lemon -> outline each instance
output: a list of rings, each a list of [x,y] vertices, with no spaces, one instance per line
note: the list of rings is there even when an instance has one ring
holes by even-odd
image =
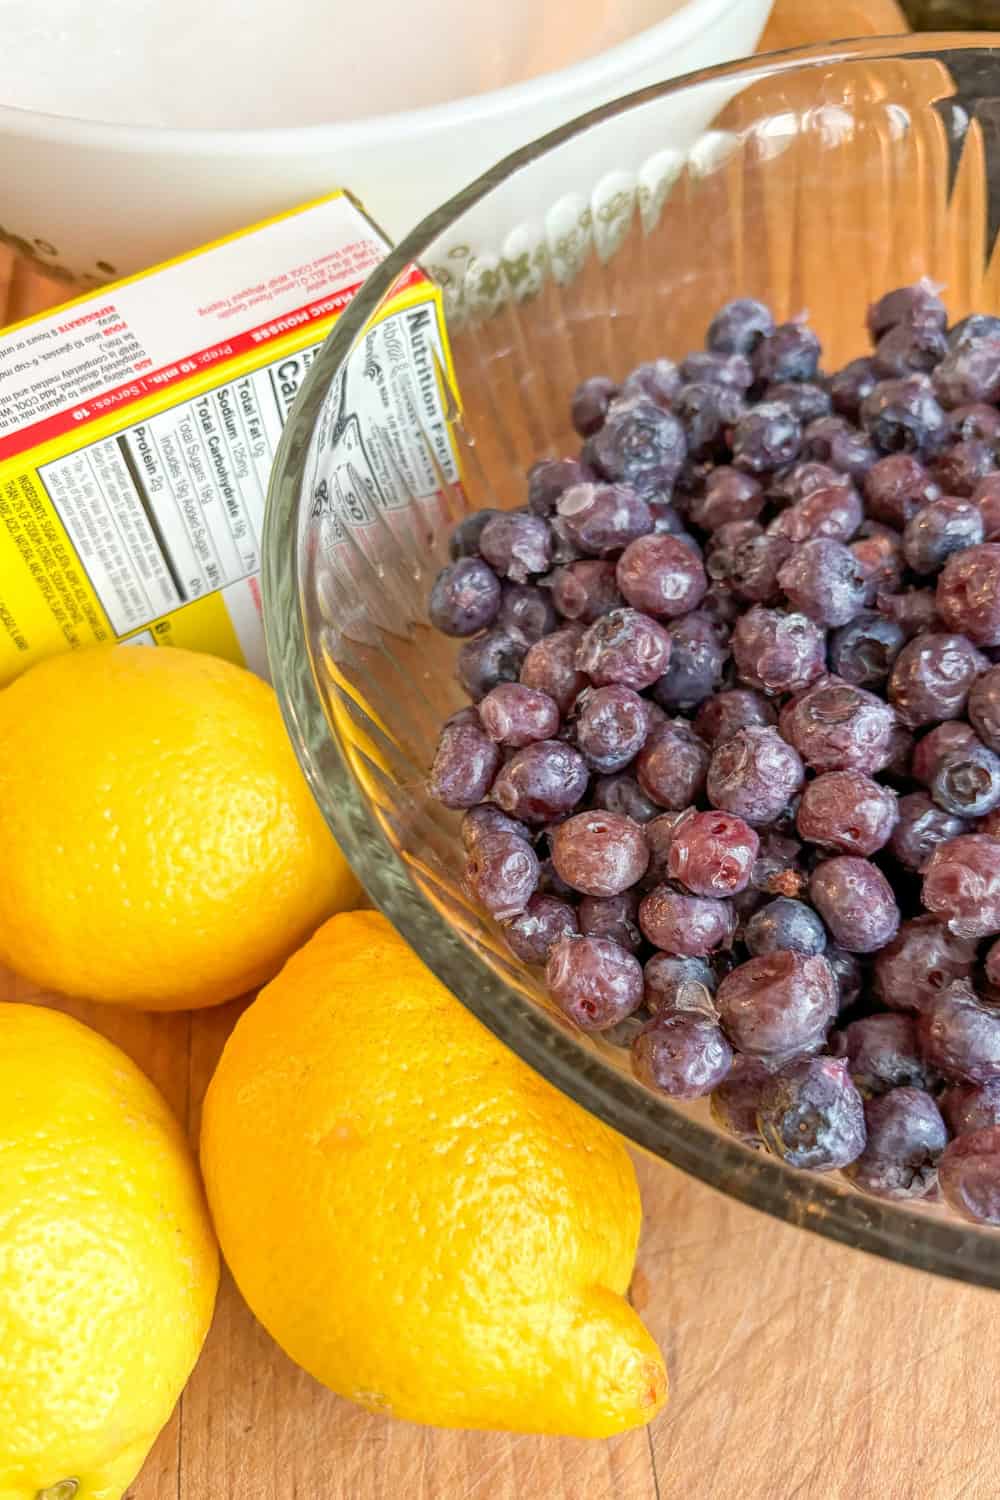
[[[46,989],[150,1009],[193,1009],[225,1001],[264,983],[328,914],[356,901],[359,887],[323,821],[295,760],[272,688],[236,665],[185,650],[118,646],[63,655],[41,662],[0,693],[0,847],[4,852],[4,888],[0,904],[0,961]]]
[[[157,1090],[122,1052],[92,1031],[61,1013],[30,1006],[0,1003],[0,1500],[34,1500],[40,1494],[84,1500],[117,1500],[131,1482],[178,1399],[210,1325],[218,1279],[218,1254],[193,1160],[178,1125]]]
[[[207,1193],[224,1253],[249,1306],[287,1353],[317,1379],[366,1407],[424,1423],[602,1437],[648,1421],[665,1400],[666,1376],[659,1351],[626,1298],[638,1240],[641,1206],[632,1164],[620,1140],[518,1060],[466,1011],[376,912],[335,916],[292,959],[237,1023],[205,1100],[201,1153]]]

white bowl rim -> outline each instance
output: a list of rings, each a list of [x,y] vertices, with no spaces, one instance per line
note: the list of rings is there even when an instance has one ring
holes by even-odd
[[[411,138],[429,135],[455,121],[456,112],[465,128],[538,103],[558,101],[590,85],[621,75],[631,65],[647,59],[650,47],[679,47],[688,42],[695,31],[715,22],[741,4],[743,0],[686,0],[679,10],[612,47],[567,66],[503,88],[455,98],[437,105],[370,116],[354,121],[257,129],[241,127],[190,128],[183,126],[149,126],[59,114],[0,102],[0,129],[39,139],[62,140],[73,126],[73,143],[109,147],[127,152],[146,151],[158,145],[200,154],[238,155],[246,151],[283,154],[291,144],[300,149],[315,150],[385,143],[404,134]]]

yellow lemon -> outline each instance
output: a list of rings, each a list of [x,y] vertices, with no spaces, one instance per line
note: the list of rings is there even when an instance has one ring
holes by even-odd
[[[194,1162],[180,1129],[158,1091],[124,1054],[100,1036],[61,1013],[32,1006],[0,1003],[0,1500],[34,1500],[40,1495],[66,1500],[119,1500],[169,1417],[198,1356],[211,1320],[218,1279],[218,1254]]]
[[[660,1353],[627,1299],[642,1212],[633,1167],[620,1140],[517,1059],[463,1008],[377,912],[356,912],[332,918],[293,959],[237,1023],[206,1096],[201,1151],[207,1193],[224,1253],[251,1308],[287,1353],[322,1382],[367,1407],[424,1423],[602,1437],[648,1421],[666,1398],[666,1376]]]
[[[47,989],[150,1009],[193,1009],[225,1001],[264,983],[328,914],[355,902],[360,888],[323,821],[294,757],[272,689],[252,674],[225,661],[180,649],[118,646],[62,655],[42,662],[0,693],[0,847],[4,855],[4,887],[0,903],[0,961]]]

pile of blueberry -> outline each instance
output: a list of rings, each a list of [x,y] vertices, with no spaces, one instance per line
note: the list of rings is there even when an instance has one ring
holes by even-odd
[[[529,471],[525,506],[465,517],[429,599],[432,625],[462,643],[457,674],[472,703],[445,724],[429,779],[432,796],[463,814],[467,885],[525,963],[543,965],[551,998],[578,1026],[629,1045],[636,1076],[673,1099],[710,1095],[714,1117],[727,1131],[799,1168],[843,1171],[862,1192],[898,1200],[938,1196],[970,1220],[1000,1224],[1000,788],[1000,318],[975,314],[950,327],[932,284],[892,290],[868,311],[872,351],[833,375],[820,373],[820,341],[801,318],[776,327],[767,307],[749,298],[727,303],[708,326],[705,351],[641,365],[621,383],[588,378],[571,397],[580,456],[540,461]]]

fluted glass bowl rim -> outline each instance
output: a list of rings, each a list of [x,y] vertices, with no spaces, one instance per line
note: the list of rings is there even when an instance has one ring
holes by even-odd
[[[288,732],[320,809],[371,898],[435,974],[481,1022],[546,1079],[636,1145],[728,1195],[780,1219],[891,1260],[975,1284],[1000,1288],[1000,1233],[832,1188],[821,1176],[794,1171],[671,1109],[576,1041],[500,977],[461,937],[417,884],[371,811],[329,724],[313,673],[298,579],[299,488],[309,441],[324,397],[366,325],[404,271],[472,207],[513,174],[588,128],[654,100],[730,80],[740,85],[804,68],[964,52],[1000,55],[1000,38],[990,33],[926,33],[840,42],[762,55],[700,71],[644,89],[581,116],[509,156],[425,218],[375,269],[334,327],[312,365],[289,418],[275,458],[265,515],[262,579],[264,621],[271,672]]]

